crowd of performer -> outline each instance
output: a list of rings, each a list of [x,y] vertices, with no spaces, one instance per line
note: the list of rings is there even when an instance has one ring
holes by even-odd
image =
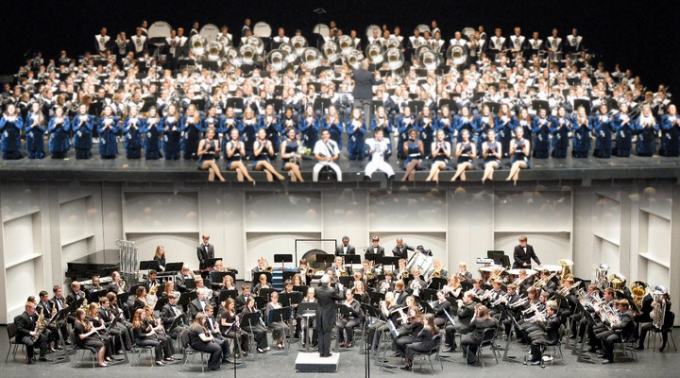
[[[440,349],[444,353],[454,352],[460,347],[467,364],[477,364],[481,342],[515,339],[529,348],[528,363],[542,364],[546,347],[568,342],[581,343],[588,353],[599,353],[603,363],[615,362],[615,344],[639,342],[638,349],[643,349],[645,339],[650,331],[662,333],[661,351],[665,350],[674,319],[669,294],[663,286],[647,287],[645,283],[635,282],[630,290],[619,275],[598,274],[591,284],[586,284],[567,269],[552,271],[531,263],[541,263],[524,236],[514,251],[514,271],[500,265],[484,265],[476,278],[463,261],[455,271],[449,271],[421,245],[414,249],[399,238],[392,252],[394,264],[381,264],[386,255],[378,237],[372,239],[360,268],[344,262],[357,252],[347,238],[336,248],[333,264],[316,268],[303,258],[280,289],[273,289],[271,275],[273,269],[263,257],[252,270],[254,280],[238,286],[221,259],[208,264],[214,251],[207,237],[197,250],[202,270],[193,271],[186,265],[178,272],[167,272],[164,251],[160,247],[155,255],[161,271],[149,270],[144,281],[129,286],[116,271],[106,285],[96,276],[85,284],[73,280],[68,296],[59,284],[52,287],[52,298],[46,290],[27,300],[25,312],[13,319],[17,329],[16,342],[26,345],[27,361],[51,361],[47,353],[74,346],[93,351],[101,368],[118,361],[120,354],[141,347],[154,347],[155,364],[161,366],[174,362],[175,354],[190,348],[209,353],[208,368],[218,370],[223,362],[239,364],[249,353],[267,353],[271,348],[284,349],[299,340],[302,348],[317,347],[321,358],[331,356],[333,332],[336,339],[336,348],[353,348],[357,345],[370,355],[400,357],[404,369],[411,369],[415,357]],[[425,273],[409,264],[422,258],[434,260]],[[356,330],[361,330],[363,343],[356,344]],[[210,280],[223,272],[221,280]]]
[[[481,163],[485,179],[493,179],[493,171],[505,166],[511,170],[507,180],[517,180],[520,169],[530,168],[532,159],[586,158],[591,154],[599,158],[638,156],[680,156],[680,119],[664,85],[649,91],[640,77],[597,61],[576,29],[566,36],[555,28],[547,37],[535,32],[526,37],[518,26],[511,33],[497,28],[490,37],[482,26],[465,34],[454,30],[448,42],[434,20],[428,32],[416,27],[412,36],[403,36],[399,27],[374,29],[372,35],[361,38],[354,29],[348,34],[333,22],[325,42],[339,44],[343,36],[358,52],[367,46],[393,46],[406,57],[405,65],[394,70],[373,57],[352,64],[344,53],[332,61],[325,59],[312,70],[298,57],[285,66],[271,66],[265,50],[248,64],[224,57],[209,66],[206,52],[192,50],[190,38],[200,33],[197,21],[187,35],[180,27],[159,45],[160,56],[148,40],[146,21],[128,38],[123,31],[113,38],[104,26],[94,38],[95,50],[74,58],[65,51],[56,59],[46,59],[39,53],[20,67],[15,85],[5,84],[1,97],[4,115],[0,121],[3,159],[42,158],[49,153],[53,159],[64,159],[73,148],[76,159],[90,159],[94,141],[101,159],[116,158],[122,141],[127,159],[199,159],[199,168],[210,171],[210,179],[222,179],[221,170],[236,171],[240,180],[249,179],[248,167],[266,172],[268,179],[283,179],[274,160],[281,159],[280,170],[290,171],[291,180],[302,181],[300,167],[306,154],[315,163],[314,178],[326,167],[342,177],[336,161],[344,150],[350,160],[369,160],[365,168],[367,178],[378,169],[393,180],[395,172],[389,162],[393,150],[405,172],[401,180],[415,180],[415,171],[431,168],[428,180],[437,180],[440,171],[455,168],[454,181]],[[253,33],[248,19],[241,36],[233,36],[225,25],[217,39],[237,46],[247,44]],[[282,27],[273,38],[259,41],[274,49],[294,42]],[[442,60],[437,65],[423,60],[417,51],[425,45]],[[451,46],[461,47],[464,62],[444,52]],[[368,95],[358,93],[367,78],[363,70],[369,72]]]

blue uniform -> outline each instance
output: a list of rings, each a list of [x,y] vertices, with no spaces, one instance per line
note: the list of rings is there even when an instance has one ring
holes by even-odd
[[[145,142],[144,146],[145,152],[145,158],[148,160],[153,160],[158,159],[162,157],[161,150],[161,146],[162,130],[161,121],[159,118],[155,118],[158,122],[154,124],[151,123],[152,119],[148,118],[145,123],[142,132],[145,136]]]
[[[629,157],[632,149],[632,138],[635,128],[634,120],[628,115],[627,116],[628,121],[625,125],[623,124],[624,120],[622,114],[616,114],[613,118],[613,127],[616,134],[616,145],[612,152],[614,156],[623,157]]]
[[[330,130],[330,138],[337,143],[339,151],[343,150],[342,149],[342,135],[344,131],[344,124],[339,118],[335,118],[333,123],[328,123],[328,117],[323,118],[322,130]]]
[[[348,144],[349,160],[363,160],[365,155],[364,154],[365,134],[367,132],[365,123],[362,121],[358,121],[350,120],[347,124]],[[354,122],[361,122],[361,126],[357,129],[355,128]]]
[[[164,131],[164,142],[163,146],[166,160],[178,160],[180,157],[182,135],[180,123],[180,119],[174,116],[164,117],[162,123],[162,128]]]
[[[50,120],[48,128],[50,133],[49,148],[53,158],[61,159],[66,157],[66,155],[70,147],[69,134],[71,127],[70,120],[66,117],[62,117],[61,122],[57,123],[57,118],[53,118]]]
[[[590,120],[588,119],[588,123],[586,124],[579,125],[577,116],[572,119],[573,129],[573,143],[572,156],[575,158],[586,158],[588,157],[591,145],[591,135],[590,133],[592,129]]]
[[[516,162],[521,161],[525,162],[527,170],[529,167],[530,169],[530,161],[528,156],[523,152],[523,147],[525,142],[525,138],[520,141],[518,143],[516,139],[515,142],[517,147],[514,154],[513,155],[511,161],[511,165],[515,163]]]
[[[652,156],[656,151],[656,146],[655,139],[657,134],[659,130],[659,125],[654,121],[653,126],[648,126],[646,127],[642,125],[642,116],[640,116],[636,122],[636,127],[635,132],[638,136],[636,147],[636,151],[639,156]]]
[[[556,117],[552,119],[552,124],[550,131],[552,134],[552,151],[551,156],[555,158],[566,158],[569,145],[569,134],[572,128],[572,122],[567,118],[562,118]]]
[[[203,169],[203,163],[207,161],[215,161],[216,157],[216,147],[219,142],[215,140],[209,141],[206,138],[205,142],[205,146],[207,150],[204,154],[200,156],[200,159],[198,163],[198,168],[199,170]]]
[[[496,152],[499,148],[499,147],[503,148],[504,153],[504,149],[500,143],[501,142],[495,141],[497,142],[488,142],[488,148],[489,150],[487,156],[484,158],[483,163],[483,167],[485,167],[487,163],[493,163],[493,162],[497,163],[497,168],[495,169],[500,169],[502,166],[500,159],[496,158],[497,157],[492,154],[492,150]]]
[[[232,156],[230,157],[228,156],[228,152],[227,147],[231,144],[235,143],[237,144],[241,142],[242,141],[237,141],[235,142],[231,140],[227,140],[227,138],[224,138],[223,146],[224,156],[227,162],[227,166],[226,164],[227,169],[230,169],[233,162],[241,161],[242,159],[241,153],[237,145],[235,150]]]
[[[406,159],[403,164],[404,170],[408,164],[413,161],[421,161],[421,170],[422,168],[422,159],[423,155],[421,153],[419,148],[419,144],[417,140],[414,141],[410,140],[406,142],[407,144],[407,148]],[[403,144],[399,146],[403,151]]]
[[[455,133],[455,129],[454,120],[450,117],[441,117],[435,121],[434,128],[436,130],[443,130],[445,135],[444,140],[450,142],[448,143],[453,143],[453,137]]]
[[[23,126],[23,120],[20,116],[16,116],[16,120],[9,121],[4,115],[0,121],[1,142],[0,145],[3,155],[3,159],[8,160],[21,159],[21,130]]]
[[[246,158],[249,160],[253,160],[253,145],[256,139],[256,135],[259,128],[258,124],[256,119],[251,119],[245,120],[242,121],[243,125],[243,139],[245,147]]]
[[[184,159],[197,159],[198,146],[200,142],[201,134],[205,131],[203,128],[202,121],[199,117],[198,123],[194,121],[194,117],[190,118],[186,116],[182,118],[180,125],[183,137],[182,140],[182,147]]]
[[[218,133],[222,133],[225,139],[230,139],[231,129],[237,129],[242,139],[244,129],[243,124],[239,119],[235,118],[223,118],[220,122],[220,126],[216,129]]]
[[[266,138],[268,140],[272,143],[273,149],[275,154],[278,154],[280,149],[279,136],[281,129],[281,124],[280,120],[278,116],[272,116],[271,126],[267,126],[267,116],[263,115],[259,118],[258,129],[265,129],[267,135]]]
[[[287,130],[291,128],[295,129],[296,131],[296,135],[300,135],[301,134],[296,121],[295,122],[295,118],[286,118],[285,116],[281,118],[280,133],[280,139],[284,139],[286,138]]]
[[[123,131],[125,140],[124,145],[126,152],[126,157],[129,159],[137,159],[141,158],[142,141],[142,137],[145,127],[144,119],[140,117],[132,117],[134,118],[127,117],[123,126]],[[130,125],[136,121],[136,128]]]
[[[305,148],[313,149],[318,139],[320,128],[320,121],[315,118],[309,119],[304,116],[300,118],[299,125],[300,132],[302,133],[303,144]]]
[[[532,133],[534,138],[533,147],[533,157],[543,159],[549,158],[550,152],[550,135],[551,123],[549,118],[544,118],[536,117],[532,123]]]
[[[285,152],[285,154],[297,153],[299,146],[299,144],[297,140],[291,141],[288,139],[286,139],[286,146],[285,151],[282,151],[282,156]],[[283,159],[282,157],[282,162],[281,169],[285,171],[285,165],[288,163],[293,163],[298,165],[299,167],[301,164],[301,159],[296,159],[298,160],[294,161],[287,159]]]
[[[391,133],[393,132],[393,128],[389,118],[378,117],[376,116],[371,122],[371,131],[375,133],[375,129],[379,126],[377,120],[379,119],[384,120],[382,128],[385,130],[385,134]]]
[[[108,159],[115,158],[118,153],[117,140],[116,135],[118,132],[118,118],[114,117],[103,117],[99,119],[98,126],[98,132],[100,136],[99,143],[99,152],[102,159]],[[105,125],[111,125],[105,129],[104,130]]]
[[[457,140],[458,143],[462,142],[462,130],[468,130],[471,138],[475,136],[475,121],[473,117],[472,121],[470,118],[463,118],[461,115],[454,120],[454,126],[458,133]]]
[[[433,118],[429,118],[427,123],[424,118],[418,120],[417,126],[420,134],[420,138],[423,142],[424,148],[424,157],[429,159],[431,156],[431,144],[434,138],[435,125],[435,121]]]
[[[610,158],[612,150],[612,133],[614,130],[614,126],[612,123],[612,117],[606,114],[603,119],[601,115],[593,116],[593,126],[596,133],[596,145],[593,156],[601,158]]]
[[[76,151],[76,159],[91,159],[92,137],[92,133],[94,129],[94,117],[90,115],[76,115],[73,119],[71,124],[74,135],[73,140],[73,145]]]
[[[34,113],[29,113],[26,118],[26,121],[24,125],[26,137],[26,151],[27,149],[29,159],[41,159],[45,157],[44,148],[44,135],[48,128],[40,124],[32,128],[33,123],[38,121],[39,115]]]
[[[474,161],[472,157],[470,155],[472,152],[472,142],[459,142],[463,144],[460,156],[458,156],[457,163],[457,165],[463,163],[469,162],[471,165],[473,170],[474,168]]]
[[[672,121],[678,119],[677,115],[672,118],[669,114],[662,117],[661,124],[662,133],[661,146],[659,152],[660,155],[670,157],[675,157],[680,156],[680,127]]]
[[[518,120],[513,116],[507,120],[507,125],[505,120],[501,117],[496,117],[495,122],[495,130],[497,134],[496,140],[502,147],[502,158],[509,158],[509,149],[510,143],[513,138],[513,134],[514,130],[518,124]]]
[[[416,121],[415,117],[411,116],[409,117],[401,117],[397,122],[398,134],[398,146],[403,146],[403,143],[409,139],[408,134],[412,128],[419,130]],[[401,149],[397,153],[397,157],[400,159],[405,159],[406,155],[404,153]]]
[[[492,126],[493,116],[480,116],[475,119],[475,131],[477,134],[477,151],[481,151],[482,144],[488,140],[488,131],[494,129]]]

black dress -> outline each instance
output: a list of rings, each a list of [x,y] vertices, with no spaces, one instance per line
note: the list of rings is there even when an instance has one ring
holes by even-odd
[[[83,335],[89,332],[81,322],[77,321],[74,324],[74,332],[75,342],[78,347],[87,349],[93,352],[93,353],[97,353],[100,348],[104,347],[104,343],[95,335],[93,334],[83,339],[81,339],[80,335]]]
[[[220,368],[222,357],[222,348],[214,342],[204,342],[200,337],[201,334],[205,334],[205,330],[201,325],[193,324],[189,329],[190,345],[193,349],[211,354],[208,363],[210,370],[217,370]]]

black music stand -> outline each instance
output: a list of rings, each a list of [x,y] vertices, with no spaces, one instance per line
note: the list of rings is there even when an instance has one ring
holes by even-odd
[[[591,112],[591,104],[589,100],[585,99],[575,99],[574,102],[574,111],[577,111],[580,106],[584,107],[586,114],[586,115],[590,116]]]
[[[325,111],[329,108],[331,104],[331,100],[327,98],[325,98],[317,97],[314,101],[313,107],[314,111],[321,110],[321,117],[323,117],[325,113]]]
[[[226,102],[226,107],[228,108],[230,107],[234,109],[236,113],[242,113],[245,109],[244,104],[244,100],[243,98],[231,97],[233,98],[228,98]]]
[[[106,296],[107,292],[106,290],[97,290],[99,291],[95,291],[91,292],[87,295],[88,303],[99,303],[99,298]]]
[[[124,306],[123,306],[127,301],[130,295],[130,293],[125,292],[118,295],[117,293],[117,297],[118,307],[122,310]]]
[[[267,99],[265,102],[265,107],[271,104],[273,106],[276,113],[279,114],[282,112],[283,108],[283,101],[279,99]]]
[[[305,351],[309,353],[309,345],[313,342],[310,340],[311,332],[311,323],[310,319],[316,316],[316,311],[319,305],[315,302],[301,302],[298,307],[298,316],[302,318],[305,322],[305,326],[302,330],[304,337],[304,341]]]
[[[383,255],[370,253],[365,253],[364,258],[370,262],[371,261],[375,263],[373,264],[377,264],[378,263],[377,259]]]
[[[161,297],[159,298],[158,298],[155,306],[154,307],[154,311],[161,311],[162,309],[168,301],[167,297]]]
[[[494,260],[494,264],[499,265],[501,265],[501,258],[500,256],[504,255],[504,251],[502,250],[488,250],[487,253],[487,257]]]
[[[184,280],[185,286],[187,290],[191,290],[196,289],[196,284],[195,279],[191,278],[188,278]]]
[[[265,308],[268,302],[268,298],[257,296],[254,297],[256,307],[259,308]]]
[[[252,275],[252,282],[253,286],[254,286],[259,283],[259,278],[261,275],[265,275],[267,278],[267,282],[270,283],[272,282],[272,273],[268,272],[264,271],[266,272],[253,272]]]
[[[181,270],[183,266],[183,262],[174,262],[172,263],[167,263],[166,266],[165,272],[180,271],[182,271]]]
[[[372,110],[374,117],[376,113],[377,115],[377,109],[382,106],[384,106],[384,102],[381,100],[372,100],[371,103],[371,112]],[[369,122],[370,124],[370,119]]]
[[[490,116],[493,116],[497,114],[501,106],[501,104],[497,102],[485,102],[484,105],[488,106],[490,110]]]
[[[380,304],[379,303],[379,302],[384,300],[385,298],[385,293],[373,292],[369,292],[369,296],[371,300],[371,304],[375,306]]]
[[[431,280],[429,287],[429,288],[437,290],[441,290],[442,287],[446,286],[447,282],[446,279],[433,277]]]
[[[220,290],[219,295],[219,301],[220,303],[226,301],[227,298],[231,298],[235,300],[238,296],[238,290]]]
[[[471,101],[473,104],[478,102],[484,97],[485,93],[483,92],[475,92],[472,97]]]
[[[303,294],[303,298],[306,295],[309,288],[309,286],[303,285],[299,286],[294,286],[293,289],[294,291],[299,292]]]
[[[411,113],[414,117],[418,117],[423,108],[424,108],[425,104],[423,101],[410,101],[407,106],[411,109]]]
[[[222,261],[223,259],[222,257],[218,257],[216,258],[210,258],[206,259],[204,264],[205,268],[214,268],[216,262],[218,261]]]
[[[321,88],[322,84],[318,82],[308,82],[308,87],[312,86],[315,88],[315,92],[316,94],[320,94],[321,92]],[[314,75],[318,77],[319,73],[328,68],[324,67],[318,67]]]
[[[448,106],[451,114],[457,114],[459,110],[457,104],[454,100],[450,99],[440,99],[438,104],[440,109],[444,106]]]
[[[380,256],[377,262],[383,265],[384,266],[390,265],[394,268],[392,269],[397,269],[398,267],[398,262],[400,259],[399,257],[389,256]]]
[[[255,339],[254,333],[253,328],[261,323],[261,319],[262,313],[259,311],[251,313],[242,313],[240,323],[245,326],[251,331],[249,332],[254,341]],[[236,340],[234,341],[238,343],[240,341]]]
[[[261,288],[258,293],[258,297],[260,297],[265,298],[267,302],[269,302],[271,293],[276,292],[276,290],[272,288]]]
[[[149,96],[142,99],[144,103],[141,110],[140,109],[140,113],[144,113],[148,112],[150,108],[156,104],[156,101],[154,97]]]
[[[359,255],[342,255],[344,262],[345,265],[350,264],[361,264],[361,256]]]
[[[436,313],[432,306],[428,303],[428,301],[423,300],[419,300],[418,302],[423,309],[424,311],[422,312],[427,313],[434,314]]]
[[[210,275],[211,286],[215,287],[216,286],[221,287],[221,285],[223,281],[225,276],[231,276],[234,282],[236,282],[236,274],[232,271],[222,271],[224,272],[216,271],[212,271],[211,270]]]
[[[300,304],[300,303],[302,299],[302,293],[298,292],[294,292],[290,293],[280,293],[279,296],[279,302],[289,307]]]
[[[550,110],[550,106],[548,101],[542,100],[533,100],[532,103],[532,109],[533,109],[538,113],[540,109],[545,109],[549,114]]]
[[[285,263],[291,263],[293,262],[293,258],[292,254],[274,254],[274,263],[281,263],[281,267],[283,270]]]
[[[345,289],[347,289],[351,288],[351,285],[352,277],[348,276],[340,276],[338,279],[339,283],[341,283]]]
[[[285,285],[285,281],[292,280],[292,277],[299,273],[296,271],[292,270],[282,271],[282,280]]]
[[[143,261],[140,261],[139,266],[139,270],[151,270],[160,271],[160,265],[158,260],[147,260]]]
[[[316,256],[317,262],[322,262],[325,264],[324,271],[333,265],[336,256],[335,255],[331,255],[325,254],[327,255],[318,255]]]
[[[425,289],[421,291],[420,296],[421,300],[424,301],[432,301],[437,300],[437,293],[440,289]]]

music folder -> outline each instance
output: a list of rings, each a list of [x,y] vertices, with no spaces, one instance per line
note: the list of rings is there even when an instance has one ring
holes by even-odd
[[[298,314],[315,313],[318,307],[318,303],[314,302],[301,302],[298,307]]]
[[[261,312],[257,311],[253,313],[242,313],[241,316],[240,322],[242,326],[246,326],[251,327],[254,325],[256,325],[260,324],[261,314]]]
[[[331,100],[327,98],[323,98],[317,97],[314,102],[313,108],[316,112],[316,110],[321,110],[324,112],[329,108],[331,104]]]

